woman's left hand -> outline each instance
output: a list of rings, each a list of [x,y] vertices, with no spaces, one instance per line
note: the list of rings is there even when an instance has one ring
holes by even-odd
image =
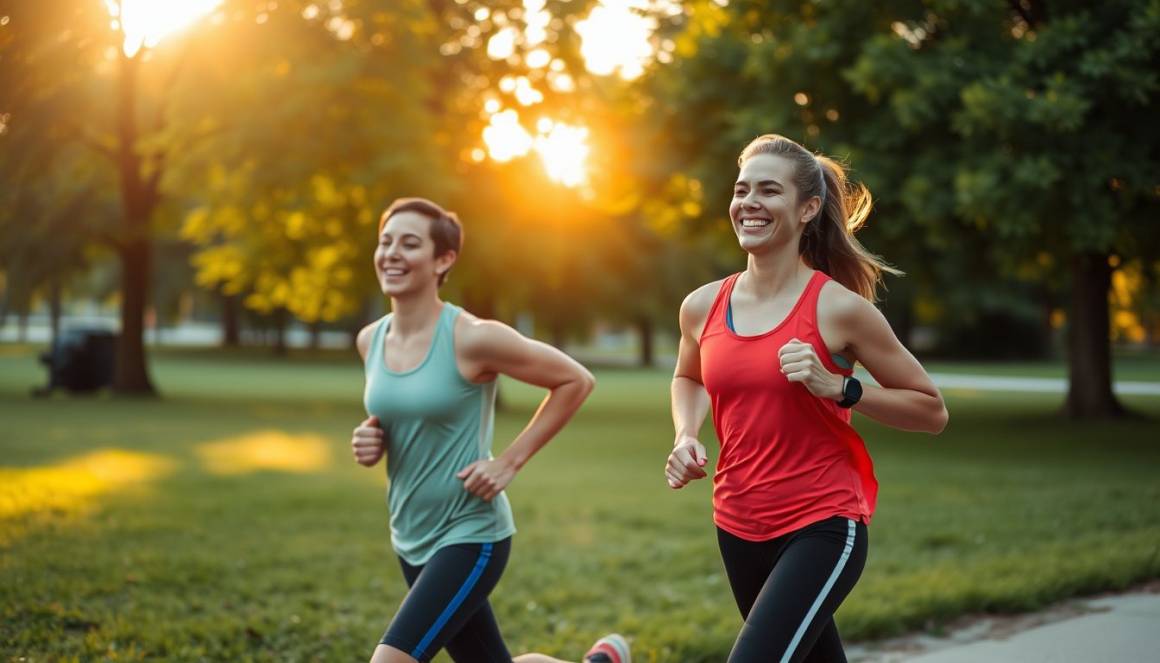
[[[793,338],[779,349],[780,370],[789,381],[801,383],[815,396],[832,400],[842,400],[843,376],[829,372],[817,355],[812,345]]]
[[[456,476],[464,481],[464,488],[469,492],[479,497],[485,501],[490,501],[507,487],[516,474],[516,468],[501,458],[476,461],[459,472]]]

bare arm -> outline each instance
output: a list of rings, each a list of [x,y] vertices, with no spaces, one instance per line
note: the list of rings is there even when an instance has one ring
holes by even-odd
[[[854,409],[869,417],[894,428],[938,434],[946,427],[948,415],[941,395],[921,365],[896,337],[882,313],[871,303],[835,284],[826,285],[823,295],[831,295],[826,303],[819,306],[819,318],[828,314],[832,323],[824,325],[858,362],[862,363],[880,386],[864,385],[863,396]]]
[[[377,323],[372,323],[363,327],[358,333],[356,337],[356,347],[362,360],[365,362],[370,348],[375,327]]]
[[[374,467],[385,454],[385,437],[378,418],[374,416],[370,416],[359,424],[352,432],[352,451],[355,461],[364,466],[369,467]],[[376,323],[371,323],[363,328],[356,336],[356,347],[364,363],[368,354]]]
[[[702,468],[707,462],[707,452],[697,437],[710,409],[710,401],[702,382],[699,340],[709,310],[720,286],[720,281],[703,287],[689,295],[682,304],[679,316],[681,335],[679,343],[677,364],[671,387],[671,410],[675,433],[674,446],[666,464],[666,478],[671,488],[679,489],[692,480],[703,478],[708,475]]]
[[[547,344],[525,337],[506,325],[495,321],[463,317],[457,327],[457,354],[463,374],[471,380],[478,382],[490,380],[501,374],[550,391],[524,429],[494,461],[481,460],[463,469],[458,475],[465,481],[465,489],[489,501],[506,487],[528,460],[552,439],[571,418],[594,388],[595,380],[588,370],[559,350]]]

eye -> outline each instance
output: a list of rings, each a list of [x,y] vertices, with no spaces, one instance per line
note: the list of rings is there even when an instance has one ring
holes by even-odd
[[[778,189],[768,188],[762,190],[762,194],[768,196],[776,195],[780,193]]]

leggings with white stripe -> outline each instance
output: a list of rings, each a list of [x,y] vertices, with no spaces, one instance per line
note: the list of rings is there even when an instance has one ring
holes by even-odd
[[[498,542],[450,545],[438,550],[426,564],[417,567],[400,559],[404,577],[410,589],[380,643],[403,651],[419,661],[428,661],[443,648],[458,663],[510,663],[512,658],[504,642],[487,597],[501,577],[510,553],[511,537]]]
[[[759,661],[800,662],[846,662],[846,656],[832,615],[861,576],[867,553],[867,530],[864,524],[842,517],[833,517],[768,541],[754,542],[739,538],[718,528],[718,540],[727,575],[736,601],[745,622],[728,659],[730,663],[747,663]]]

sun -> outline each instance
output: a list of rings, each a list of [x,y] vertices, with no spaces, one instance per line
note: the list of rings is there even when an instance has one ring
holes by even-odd
[[[650,39],[657,27],[656,19],[639,12],[648,8],[650,3],[643,0],[600,0],[587,16],[576,24],[576,31],[582,40],[580,50],[588,70],[594,74],[607,76],[616,73],[624,80],[631,80],[643,75],[646,66],[655,55]]]
[[[536,124],[537,133],[533,135],[521,124],[518,113],[514,108],[491,113],[489,124],[483,129],[482,136],[488,154],[494,161],[502,163],[535,152],[540,158],[548,177],[566,187],[575,188],[587,183],[587,161],[590,151],[588,143],[589,130],[585,127],[571,125],[543,117]],[[480,162],[484,155],[482,150],[474,152],[473,159]]]
[[[535,140],[535,150],[539,155],[549,177],[567,187],[577,187],[587,182],[587,160],[590,150],[587,141],[589,132],[587,128],[558,123],[545,119],[539,123],[540,134]]]
[[[105,0],[105,4],[113,19],[113,27],[124,33],[123,49],[125,54],[131,58],[142,48],[150,48],[156,46],[165,37],[189,26],[218,7],[223,0]]]

